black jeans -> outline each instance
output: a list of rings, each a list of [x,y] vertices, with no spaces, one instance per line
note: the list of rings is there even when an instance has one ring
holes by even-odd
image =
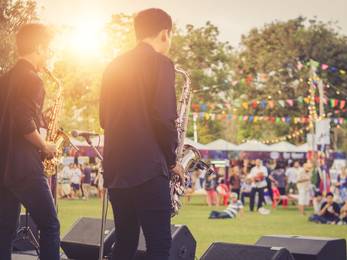
[[[255,198],[256,194],[257,192],[258,194],[258,202],[257,209],[261,208],[263,204],[264,200],[264,188],[252,188],[250,198],[250,211],[254,211]]]
[[[240,199],[240,189],[231,189],[231,191],[237,194],[237,198]]]
[[[140,230],[141,226],[145,238],[147,251],[146,256],[148,260],[168,260],[171,246],[171,215],[169,181],[167,177],[160,175],[138,186],[124,189],[109,189],[109,193],[115,219],[116,241],[112,256],[112,260],[132,260],[136,253],[138,245]]]
[[[20,204],[23,204],[30,214],[37,226],[40,232],[40,238],[39,242],[40,246],[40,260],[60,260],[60,225],[57,216],[51,192],[46,179],[42,174],[42,176],[26,183],[22,183],[16,187],[0,187],[0,260],[11,260],[12,242],[15,237],[20,213]]]
[[[245,204],[245,198],[248,197],[250,198],[251,196],[251,192],[241,192],[241,201],[244,206]]]

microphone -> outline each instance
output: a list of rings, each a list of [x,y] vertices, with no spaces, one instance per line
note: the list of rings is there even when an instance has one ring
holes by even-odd
[[[71,133],[72,136],[76,138],[79,137],[83,137],[87,139],[90,139],[88,138],[98,136],[100,135],[96,133],[83,131],[73,130]]]

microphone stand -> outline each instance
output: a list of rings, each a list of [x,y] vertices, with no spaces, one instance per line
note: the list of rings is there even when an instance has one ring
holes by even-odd
[[[100,245],[99,256],[98,260],[103,260],[104,248],[105,229],[107,216],[108,204],[108,191],[109,190],[105,189],[102,200],[102,217],[101,226],[100,241]],[[89,136],[82,135],[88,144],[95,152],[98,158],[102,161],[103,161],[103,157],[99,151],[93,144]]]

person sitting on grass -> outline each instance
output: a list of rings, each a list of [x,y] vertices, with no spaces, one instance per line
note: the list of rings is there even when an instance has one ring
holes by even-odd
[[[333,193],[329,192],[326,196],[326,200],[322,205],[319,214],[315,214],[310,217],[309,220],[310,221],[317,223],[328,224],[336,224],[340,219],[339,220],[340,212],[340,207],[335,201],[334,203],[334,198]]]
[[[347,199],[342,206],[340,210],[340,215],[339,217],[340,219],[338,223],[340,225],[347,225]]]
[[[221,219],[236,218],[236,217],[239,213],[242,217],[243,213],[243,205],[239,199],[238,201],[238,197],[237,193],[231,193],[230,196],[230,203],[228,207],[223,211],[211,211],[209,218],[212,219]]]
[[[316,191],[313,200],[313,204],[314,214],[319,214],[320,211],[322,207],[323,202],[324,202],[322,194],[320,191]]]

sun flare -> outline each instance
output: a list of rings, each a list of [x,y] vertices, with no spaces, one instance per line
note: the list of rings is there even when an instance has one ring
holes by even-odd
[[[72,49],[77,52],[83,54],[97,54],[101,51],[103,40],[104,42],[104,36],[102,30],[102,24],[100,24],[96,21],[89,21],[78,24],[72,29],[72,33],[69,44]]]
[[[62,48],[72,54],[76,56],[84,58],[95,57],[100,57],[102,54],[102,48],[106,38],[104,30],[105,22],[103,19],[88,17],[82,18],[82,17],[72,24],[68,25],[66,28],[57,40],[56,46],[60,46],[57,48]]]

